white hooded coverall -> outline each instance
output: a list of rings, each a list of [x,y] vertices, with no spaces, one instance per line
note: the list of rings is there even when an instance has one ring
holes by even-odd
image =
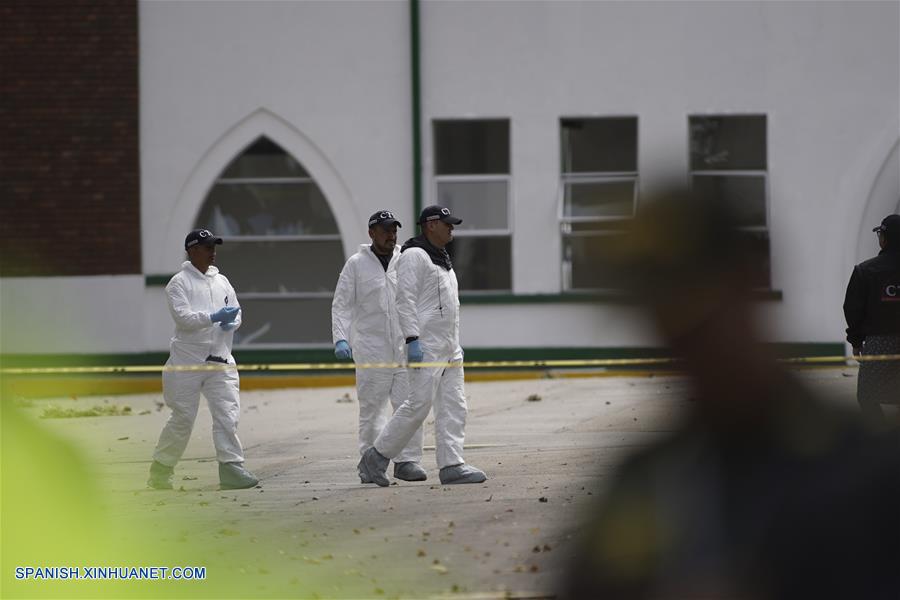
[[[396,263],[401,251],[396,247],[386,271],[368,244],[362,244],[358,252],[349,258],[342,270],[335,291],[332,306],[333,343],[345,339],[350,345],[355,364],[390,363],[405,363],[405,343],[399,328],[395,297],[397,285]],[[406,400],[409,391],[406,370],[399,368],[356,368],[356,381],[359,409],[359,450],[361,454],[371,447],[387,420],[386,408],[389,402],[394,410]],[[395,462],[420,461],[422,456],[422,430],[420,426],[399,450]]]
[[[160,435],[153,459],[172,468],[180,460],[188,443],[199,407],[199,399],[201,392],[207,400],[213,422],[212,435],[218,462],[244,462],[243,450],[237,432],[240,411],[239,396],[239,377],[236,367],[198,371],[165,370],[163,374],[163,392],[165,402],[172,412]],[[202,365],[223,365],[216,361],[208,361],[207,357],[216,357],[235,365],[231,352],[234,329],[227,331],[210,320],[210,314],[226,306],[240,307],[234,290],[227,278],[211,265],[204,275],[189,262],[185,261],[166,286],[167,303],[175,324],[175,331],[170,343],[170,356],[165,366]],[[239,312],[234,322],[240,327],[241,317]]]
[[[463,352],[459,344],[459,306],[457,278],[453,270],[447,270],[433,263],[424,249],[412,247],[403,251],[397,262],[397,307],[400,326],[404,338],[418,336],[425,362],[458,363],[460,366],[415,368],[408,370],[410,393],[408,399],[395,412],[375,442],[375,449],[385,457],[393,458],[422,424],[433,405],[435,414],[435,432],[436,458],[438,468],[462,464],[465,426],[467,414],[462,363]]]

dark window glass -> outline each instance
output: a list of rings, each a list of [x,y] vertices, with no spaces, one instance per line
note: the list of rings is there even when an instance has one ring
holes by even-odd
[[[331,343],[330,321],[331,295],[344,261],[343,249],[334,217],[323,194],[301,165],[276,144],[263,137],[252,144],[226,168],[208,195],[198,215],[196,226],[208,228],[225,238],[225,243],[217,249],[217,264],[233,284],[241,301],[243,325],[235,334],[235,344]],[[320,236],[332,236],[337,239],[291,239],[284,236]],[[235,178],[262,179],[267,181],[233,182]]]
[[[252,344],[321,343],[330,345],[332,336],[330,314],[332,298],[254,299],[245,299],[240,297],[241,290],[237,289],[241,305],[242,325],[235,333],[235,343],[247,345]]]
[[[571,273],[571,284],[570,289],[599,289],[610,288],[610,282],[614,280],[614,274],[609,266],[608,257],[612,255],[617,245],[622,243],[622,234],[611,234],[588,236],[567,236],[563,238],[563,250],[566,260],[570,263]]]
[[[316,184],[312,181],[292,183],[217,183],[212,189],[198,218],[199,222],[221,236],[250,235],[310,235],[338,233],[338,228],[327,202]]]
[[[753,273],[754,279],[750,282],[753,288],[768,289],[771,287],[771,269],[770,246],[769,235],[767,231],[745,231],[739,232],[750,254],[754,269]]]
[[[231,240],[218,247],[216,262],[232,283],[238,294],[259,293],[333,292],[339,273],[343,266],[343,249],[340,240],[326,241],[239,241]]]
[[[509,121],[505,119],[496,120],[434,120],[433,125],[433,135],[435,155],[435,175],[509,174]]]
[[[699,194],[720,200],[728,204],[736,220],[737,225],[741,227],[766,227],[767,221],[766,210],[765,176],[694,175],[693,180],[694,190]]]
[[[564,187],[564,217],[632,217],[634,212],[635,189],[635,180],[621,180],[581,182],[565,182]]]
[[[437,183],[438,203],[450,209],[452,213],[464,221],[455,228],[463,230],[496,229],[509,229],[508,206],[508,180],[499,181],[441,181]]]
[[[230,163],[222,173],[221,178],[300,177],[310,177],[305,169],[292,157],[279,146],[267,138],[261,137],[247,148],[244,152]]]
[[[766,170],[767,164],[766,115],[735,115],[731,116],[689,116],[690,142],[690,170]]]
[[[477,237],[458,237],[446,247],[450,254],[457,277],[460,290],[511,290],[511,238],[507,236],[488,237],[480,236]]]
[[[612,172],[637,172],[637,117],[616,117],[614,118],[561,118],[561,172],[565,174]]]

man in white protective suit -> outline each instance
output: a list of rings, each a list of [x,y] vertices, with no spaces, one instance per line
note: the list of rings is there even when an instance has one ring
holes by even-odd
[[[422,235],[409,239],[403,246],[397,264],[397,307],[400,325],[407,347],[410,393],[407,399],[394,413],[371,448],[364,453],[360,466],[361,475],[382,487],[390,484],[385,474],[389,460],[397,456],[421,426],[434,406],[436,458],[441,484],[481,483],[487,479],[484,472],[464,463],[463,449],[467,411],[464,387],[463,352],[459,343],[459,304],[457,279],[445,247],[452,239],[453,226],[462,223],[446,207],[430,206],[422,210],[419,219]],[[413,363],[442,363],[438,366],[416,367]]]
[[[244,454],[237,432],[240,411],[239,394],[239,377],[231,350],[234,332],[241,324],[240,307],[235,291],[228,280],[215,266],[216,246],[224,241],[204,228],[189,232],[185,240],[185,248],[189,259],[167,284],[166,293],[169,310],[175,323],[175,331],[170,344],[170,355],[163,373],[163,392],[165,402],[172,412],[160,435],[153,457],[148,486],[157,489],[172,489],[173,468],[181,458],[189,441],[199,406],[200,393],[206,398],[213,421],[212,435],[219,467],[219,480],[222,489],[242,489],[256,486],[259,480],[243,468]],[[200,370],[184,369],[193,366],[207,366],[212,368]]]
[[[335,356],[339,359],[352,359],[359,365],[394,363],[399,366],[388,368],[365,367],[356,369],[356,383],[359,407],[358,440],[361,455],[371,447],[387,420],[386,409],[389,401],[393,411],[407,399],[409,389],[406,370],[399,365],[404,362],[404,339],[399,327],[396,305],[397,272],[396,267],[400,251],[396,246],[397,228],[402,226],[390,210],[382,210],[373,214],[368,221],[368,233],[372,243],[361,245],[359,251],[349,258],[340,273],[332,304],[332,325]],[[423,435],[421,425],[394,459],[394,476],[405,481],[422,481],[427,479],[427,473],[421,466]],[[361,483],[373,483],[363,473],[358,466]]]

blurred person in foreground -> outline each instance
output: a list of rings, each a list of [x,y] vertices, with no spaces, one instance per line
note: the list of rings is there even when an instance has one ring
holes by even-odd
[[[881,224],[872,230],[877,234],[880,251],[878,255],[855,266],[848,284],[843,307],[847,326],[847,341],[852,345],[854,356],[900,355],[900,215],[893,214],[884,218]],[[865,420],[875,428],[886,427],[886,420],[881,404],[900,404],[900,360],[861,361],[858,380],[857,397]]]
[[[708,598],[757,599],[838,598],[900,598],[900,444],[892,433],[875,437],[851,415],[818,400],[775,362],[760,341],[749,282],[757,281],[756,262],[720,198],[703,199],[676,190],[646,204],[627,235],[616,263],[625,286],[636,296],[693,383],[693,406],[675,431],[627,459],[615,473],[600,503],[589,514],[580,549],[559,587],[565,598]]]
[[[201,392],[206,398],[213,421],[212,436],[216,451],[221,489],[241,489],[255,487],[259,480],[244,468],[244,452],[236,431],[240,415],[239,378],[235,361],[231,353],[234,331],[241,325],[240,308],[235,291],[226,277],[215,267],[216,247],[224,241],[206,229],[196,229],[187,234],[184,247],[188,258],[166,286],[168,307],[175,324],[175,331],[170,344],[170,355],[163,373],[163,393],[165,402],[172,412],[160,435],[153,457],[147,486],[156,489],[172,489],[174,468],[186,449],[197,415]]]

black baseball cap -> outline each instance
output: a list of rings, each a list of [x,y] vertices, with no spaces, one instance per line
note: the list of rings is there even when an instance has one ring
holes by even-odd
[[[900,214],[891,214],[884,218],[879,226],[874,228],[873,232],[886,234],[886,236],[895,237],[900,237]]]
[[[396,220],[392,211],[386,210],[380,210],[373,214],[368,221],[369,228],[379,225],[386,227],[395,224],[399,227],[402,227],[401,223]]]
[[[425,207],[420,214],[418,221],[420,225],[430,221],[439,220],[449,224],[458,225],[462,223],[462,219],[452,216],[449,208],[444,207],[437,205],[430,205],[432,206]]]
[[[197,229],[190,232],[185,239],[185,251],[191,247],[199,244],[208,245],[223,244],[223,239],[214,235],[212,232],[206,229]]]

